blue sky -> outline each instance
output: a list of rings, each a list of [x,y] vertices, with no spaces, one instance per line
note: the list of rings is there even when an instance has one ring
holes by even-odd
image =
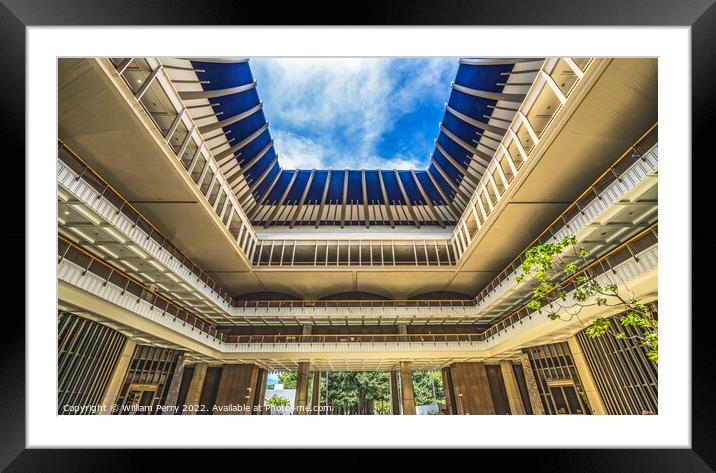
[[[279,157],[280,164],[286,169],[336,168],[424,169],[427,165],[450,92],[450,81],[454,80],[458,65],[458,59],[396,58],[251,58],[251,67]]]

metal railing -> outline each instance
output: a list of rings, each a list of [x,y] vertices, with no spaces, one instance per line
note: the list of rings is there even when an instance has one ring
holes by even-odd
[[[59,142],[58,158],[76,172],[78,179],[86,180],[98,193],[98,197],[104,197],[118,209],[144,230],[149,236],[187,268],[224,300],[235,307],[246,308],[336,308],[348,307],[369,308],[394,308],[415,307],[450,308],[454,307],[467,308],[475,306],[517,271],[524,258],[526,251],[534,245],[546,242],[568,224],[569,220],[596,199],[602,199],[600,192],[612,183],[622,179],[621,174],[635,163],[644,159],[644,153],[654,146],[658,137],[658,124],[654,124],[631,146],[566,209],[529,245],[486,286],[478,294],[474,299],[449,300],[443,299],[421,300],[274,300],[238,301],[231,297],[229,293],[176,248],[133,206],[63,142]]]
[[[527,252],[532,247],[546,243],[553,238],[563,228],[569,228],[570,220],[596,199],[602,199],[601,192],[615,181],[621,180],[621,176],[635,161],[639,162],[644,159],[644,154],[655,145],[658,139],[658,124],[655,123],[584,191],[576,200],[559,215],[496,276],[474,297],[475,304],[484,299],[501,284],[517,271],[524,260]]]
[[[98,192],[97,198],[104,198],[116,208],[118,213],[122,213],[132,221],[163,249],[167,251],[171,256],[184,266],[212,291],[230,305],[233,299],[230,294],[196,264],[179,250],[152,224],[141,213],[61,140],[59,140],[58,158],[77,174],[77,179],[82,179]]]
[[[204,320],[162,295],[158,293],[136,279],[81,248],[71,241],[58,234],[58,264],[65,260],[83,268],[83,275],[89,272],[104,279],[104,285],[111,284],[121,289],[123,294],[128,293],[137,297],[137,301],[143,300],[170,316],[183,322],[191,327],[220,341],[224,334],[218,330],[216,325]]]
[[[226,335],[225,343],[334,343],[338,342],[359,343],[426,342],[472,342],[485,341],[516,324],[540,314],[540,310],[529,309],[525,303],[524,305],[482,331],[475,332],[436,334],[431,333],[409,334],[314,334],[307,335],[299,334],[272,334]],[[561,288],[568,292],[575,288],[574,283],[578,275],[587,274],[593,277],[615,271],[615,267],[631,258],[638,260],[638,253],[658,243],[657,223],[649,227],[586,266],[579,271],[561,281]],[[321,301],[325,302],[338,302],[336,301]]]
[[[110,283],[121,289],[123,294],[127,292],[148,303],[167,314],[186,323],[191,327],[219,341],[232,344],[271,343],[289,344],[302,343],[389,343],[402,342],[417,343],[460,342],[479,342],[488,340],[516,324],[540,314],[541,310],[530,310],[526,304],[481,332],[474,332],[435,334],[431,333],[407,334],[315,334],[308,335],[296,334],[229,334],[220,330],[217,325],[205,321],[116,268],[104,262],[67,239],[58,236],[58,263],[65,259],[82,268],[85,273],[90,272],[105,280],[104,285]],[[561,288],[567,291],[574,289],[575,279],[584,272],[594,278],[612,272],[616,274],[616,267],[630,259],[639,260],[639,254],[658,243],[658,225],[654,224],[586,266],[576,273],[561,281]]]
[[[637,253],[658,243],[658,223],[655,223],[599,258],[590,263],[579,271],[561,281],[561,289],[567,292],[575,288],[575,281],[578,275],[587,274],[592,277],[615,272],[615,266],[633,257],[638,261]],[[531,319],[536,313],[540,314],[542,309],[535,310],[529,309],[527,303],[493,324],[481,333],[487,338],[493,337],[515,324],[521,322],[525,319]],[[545,305],[549,305],[549,301],[557,299],[557,296],[553,295],[547,301]]]

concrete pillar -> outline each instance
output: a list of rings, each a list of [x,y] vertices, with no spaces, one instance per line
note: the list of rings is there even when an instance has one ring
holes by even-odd
[[[532,368],[530,364],[528,355],[522,352],[521,359],[523,370],[533,414],[536,415],[544,415],[545,413],[538,387]]]
[[[454,398],[454,390],[453,390],[449,366],[441,370],[445,395],[446,410],[448,415],[453,415],[457,414],[456,406],[456,402]]]
[[[105,394],[101,403],[102,409],[98,411],[98,415],[110,415],[114,413],[112,407],[117,401],[129,366],[136,346],[136,342],[128,338],[125,343],[119,358],[112,374],[107,388]]]
[[[299,362],[298,367],[298,372],[295,401],[294,402],[294,415],[304,415],[309,413],[306,410],[308,403],[308,383],[310,367],[310,362]],[[310,335],[312,331],[312,325],[304,325],[302,329],[302,335]]]
[[[398,385],[398,373],[395,371],[390,371],[390,382],[391,404],[391,415],[401,415],[401,410],[400,391]]]
[[[172,378],[171,382],[168,388],[167,395],[165,402],[165,406],[176,406],[179,391],[184,370],[185,364],[184,354],[181,354],[178,359],[176,365]],[[173,412],[169,412],[170,414]]]
[[[314,371],[313,378],[313,386],[311,400],[311,414],[316,415],[320,415],[320,387],[321,375],[320,371]]]
[[[307,414],[306,409],[308,402],[308,382],[310,366],[310,362],[300,362],[298,365],[298,373],[294,406],[294,415],[303,415]]]
[[[458,414],[475,415],[495,414],[495,410],[486,369],[484,363],[470,362],[461,362],[451,365],[450,370],[456,401]]]
[[[254,399],[254,406],[256,409],[251,413],[257,415],[263,415],[268,413],[265,408],[265,394],[268,375],[268,369],[259,369]]]
[[[413,391],[412,374],[412,365],[410,361],[400,361],[400,368],[401,386],[402,394],[402,411],[403,415],[416,415],[416,409]]]
[[[197,406],[199,405],[208,366],[207,363],[198,363],[194,365],[194,372],[187,392],[185,404],[188,406]],[[182,414],[193,415],[197,414],[197,409],[189,408]]]
[[[259,369],[256,365],[244,364],[231,364],[223,367],[214,404],[217,409],[214,411],[214,415],[250,415],[253,409],[257,383],[259,373]],[[237,405],[241,407],[241,410],[231,410],[231,405]]]
[[[511,360],[500,361],[500,365],[506,392],[509,404],[511,414],[516,415],[524,415],[526,412],[522,400],[518,384],[514,372]]]
[[[572,336],[567,340],[571,354],[583,388],[589,402],[592,414],[597,415],[606,415],[607,411],[602,398],[598,390],[591,371],[588,365],[581,347],[578,342],[576,336]]]

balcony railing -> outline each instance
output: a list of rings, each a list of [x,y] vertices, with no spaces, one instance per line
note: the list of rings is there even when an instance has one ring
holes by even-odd
[[[117,191],[89,166],[66,145],[60,139],[58,153],[58,159],[72,170],[77,175],[76,179],[88,183],[94,190],[98,192],[97,199],[104,198],[117,209],[116,211],[126,216],[149,237],[192,273],[211,290],[230,305],[232,301],[231,295],[189,258],[179,250],[130,203]]]
[[[130,294],[137,297],[137,301],[142,300],[175,319],[182,321],[191,327],[220,341],[224,333],[217,330],[216,325],[206,321],[143,284],[115,267],[110,265],[61,236],[58,236],[58,265],[64,260],[71,262],[83,269],[83,275],[89,272],[104,279],[103,285],[111,284],[121,289],[123,294]]]
[[[502,283],[518,271],[525,258],[527,251],[534,246],[544,244],[551,240],[565,228],[570,229],[569,222],[592,202],[596,199],[603,200],[602,193],[610,184],[616,181],[621,181],[623,174],[633,165],[641,166],[646,174],[650,170],[644,168],[645,154],[658,143],[658,125],[654,124],[630,147],[569,206],[558,216],[512,261],[479,292],[475,298],[475,302],[478,303],[483,300]]]
[[[144,230],[146,234],[164,248],[226,302],[238,308],[390,308],[459,308],[468,309],[478,304],[516,272],[523,260],[526,250],[536,244],[544,243],[567,227],[572,218],[580,213],[596,199],[603,199],[601,192],[611,184],[622,179],[625,172],[632,166],[646,166],[645,155],[657,142],[657,125],[655,124],[632,146],[627,149],[582,195],[559,216],[516,258],[505,268],[472,300],[282,300],[236,301],[209,276],[178,250],[130,204],[68,147],[61,143],[58,153],[59,159],[76,173],[78,179],[82,179],[90,184],[98,193],[97,197],[104,197],[120,212],[124,214]]]
[[[435,334],[431,333],[411,334],[324,334],[304,335],[258,334],[236,335],[223,332],[214,324],[205,321],[117,269],[90,254],[63,237],[59,237],[58,246],[58,263],[66,260],[83,269],[83,275],[89,272],[104,280],[103,285],[111,284],[122,290],[122,294],[128,293],[150,304],[154,307],[215,340],[228,344],[263,344],[272,343],[285,344],[308,343],[386,343],[403,342],[407,343],[478,342],[489,340],[526,319],[540,316],[544,317],[540,310],[530,310],[526,304],[482,332]],[[654,224],[588,265],[573,275],[562,280],[562,287],[568,291],[574,289],[574,280],[579,275],[585,273],[593,277],[616,275],[619,267],[631,260],[638,262],[641,255],[646,253],[658,244],[657,224]]]

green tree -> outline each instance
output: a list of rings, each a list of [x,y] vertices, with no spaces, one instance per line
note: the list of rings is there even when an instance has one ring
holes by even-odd
[[[367,414],[372,414],[375,408],[379,413],[389,412],[390,406],[386,403],[390,397],[389,376],[388,372],[329,372],[328,377],[328,404],[344,413]],[[321,376],[321,404],[325,403],[326,396],[325,383],[325,376]]]
[[[540,312],[545,311],[551,320],[570,320],[575,317],[586,327],[586,335],[591,338],[596,338],[608,333],[619,339],[638,339],[646,348],[648,357],[658,364],[658,321],[649,307],[632,296],[624,297],[616,284],[600,285],[588,264],[590,252],[583,247],[577,248],[576,237],[571,235],[556,243],[547,243],[535,246],[527,250],[517,278],[517,283],[525,280],[528,276],[532,276],[534,284],[527,307]],[[621,313],[616,316],[619,326],[639,328],[640,335],[629,335],[623,330],[613,330],[608,318],[598,318],[588,326],[578,317],[582,309],[591,306],[618,307]],[[573,293],[568,299],[568,291]]]
[[[291,402],[287,398],[273,394],[267,401],[266,399],[266,404],[272,407],[289,406]]]
[[[278,375],[279,384],[283,384],[285,389],[296,389],[297,381],[297,372],[285,372]]]
[[[443,403],[445,399],[442,376],[439,371],[415,371],[412,376],[413,384],[414,397],[416,405],[427,405],[437,403]],[[435,390],[435,395],[433,392],[433,385]]]

